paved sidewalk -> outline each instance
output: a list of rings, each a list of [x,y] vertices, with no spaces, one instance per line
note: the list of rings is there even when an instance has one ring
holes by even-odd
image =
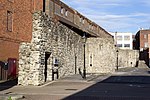
[[[21,98],[25,100],[24,96],[25,96],[27,100],[49,100],[48,98],[52,98],[50,100],[57,100],[61,99],[78,92],[96,83],[92,80],[94,80],[98,78],[99,80],[103,80],[110,76],[106,75],[107,74],[96,75],[98,74],[87,74],[86,77],[87,75],[86,79],[84,79],[78,74],[74,75],[72,75],[52,82],[49,82],[41,86],[15,86],[11,88],[1,91],[0,92],[0,100],[6,99],[7,100],[10,96],[13,100],[17,100]]]

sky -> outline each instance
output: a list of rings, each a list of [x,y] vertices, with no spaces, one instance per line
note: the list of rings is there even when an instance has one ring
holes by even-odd
[[[93,21],[105,29],[106,31],[111,32],[131,32],[132,34],[136,34],[137,31],[142,28],[145,29],[150,29],[150,0],[60,0],[72,8],[76,10],[85,16],[89,19]]]

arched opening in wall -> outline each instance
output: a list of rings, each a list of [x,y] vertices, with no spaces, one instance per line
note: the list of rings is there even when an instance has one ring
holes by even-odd
[[[47,80],[47,76],[48,76],[47,72],[48,66],[48,60],[51,54],[50,52],[45,52],[45,66],[44,73],[45,83]]]

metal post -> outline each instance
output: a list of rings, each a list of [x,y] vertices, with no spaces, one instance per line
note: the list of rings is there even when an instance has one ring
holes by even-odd
[[[118,70],[118,50],[116,51],[117,53],[117,63],[116,70]]]
[[[86,73],[85,60],[85,42],[84,44],[84,65],[83,74],[83,78],[86,79]]]

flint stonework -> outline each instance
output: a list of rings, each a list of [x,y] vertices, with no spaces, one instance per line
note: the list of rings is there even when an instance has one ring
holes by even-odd
[[[58,21],[55,21],[44,13],[40,12],[37,12],[33,14],[33,20],[32,39],[30,43],[25,43],[25,42],[20,44],[19,53],[19,69],[18,84],[21,85],[40,85],[45,83],[45,81],[52,81],[52,79],[57,79],[57,74],[59,79],[66,76],[75,74],[75,73],[79,74],[78,69],[80,68],[82,73],[83,73],[84,63],[83,65],[84,59],[84,50],[83,41],[82,35],[80,35]],[[86,65],[85,65],[87,74],[88,73],[111,73],[115,71],[116,67],[116,63],[117,57],[116,50],[114,46],[114,43],[113,38],[108,38],[104,37],[106,38],[88,38],[86,43],[85,46],[85,61]],[[133,65],[134,67],[137,60],[138,55],[136,54],[139,52],[129,51],[123,51],[119,50],[119,66],[132,67]],[[58,72],[53,78],[52,76],[52,69],[54,69],[53,71]]]

